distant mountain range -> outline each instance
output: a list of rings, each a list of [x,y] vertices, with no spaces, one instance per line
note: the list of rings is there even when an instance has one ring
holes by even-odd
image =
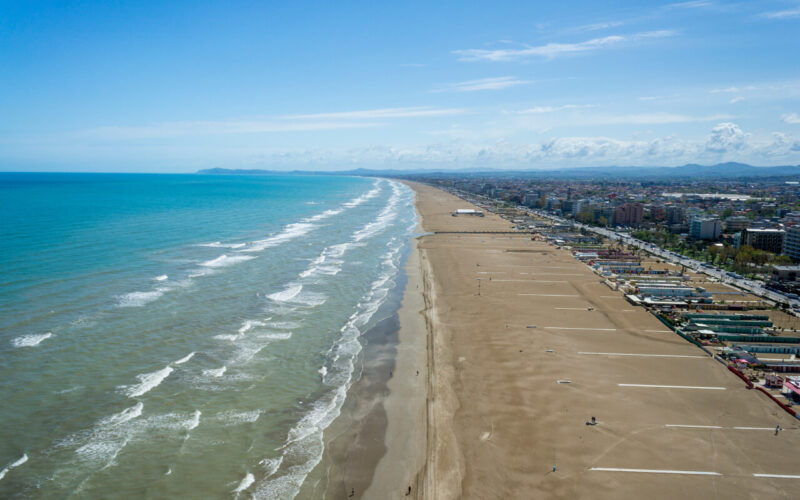
[[[479,168],[463,169],[421,169],[413,170],[395,169],[381,170],[360,168],[348,170],[323,172],[302,170],[286,171],[250,169],[250,170],[215,168],[200,170],[197,174],[228,175],[341,175],[403,177],[415,176],[424,177],[491,177],[559,179],[571,178],[582,179],[645,179],[649,180],[662,179],[722,179],[775,178],[796,176],[800,179],[800,165],[790,166],[757,167],[743,163],[730,162],[707,166],[694,164],[672,167],[607,166],[603,167],[586,167],[536,170],[512,170]]]

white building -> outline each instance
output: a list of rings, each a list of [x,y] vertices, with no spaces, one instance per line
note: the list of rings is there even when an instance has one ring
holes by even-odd
[[[689,234],[691,238],[698,240],[715,240],[720,237],[722,230],[722,222],[718,219],[711,219],[693,218],[691,221]]]
[[[800,226],[794,226],[787,229],[784,236],[783,247],[783,253],[793,259],[800,259]]]

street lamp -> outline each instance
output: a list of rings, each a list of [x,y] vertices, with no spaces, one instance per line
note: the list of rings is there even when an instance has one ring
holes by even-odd
[[[478,283],[478,291],[477,295],[480,296],[481,294],[480,290],[481,282],[482,278],[476,278],[476,279]]]

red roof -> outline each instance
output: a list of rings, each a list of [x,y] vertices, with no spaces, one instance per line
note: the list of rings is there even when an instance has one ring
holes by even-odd
[[[786,387],[799,396],[800,396],[800,389],[789,381],[784,382],[784,387]]]

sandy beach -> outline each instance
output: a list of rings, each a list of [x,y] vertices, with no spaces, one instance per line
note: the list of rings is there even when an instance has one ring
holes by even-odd
[[[466,202],[432,187],[409,182],[416,192],[423,231],[438,233],[419,238],[407,263],[408,281],[401,310],[396,366],[384,405],[387,416],[384,452],[363,498],[402,498],[411,486],[410,498],[674,498],[678,496],[720,498],[792,498],[800,479],[790,477],[800,474],[796,451],[800,442],[797,421],[757,391],[751,391],[722,365],[676,335],[643,309],[634,307],[568,252],[522,235],[496,233],[511,230],[511,224],[490,213],[485,217],[451,216],[457,208],[473,208]],[[776,423],[785,429],[775,436]],[[598,425],[586,425],[593,416]]]

